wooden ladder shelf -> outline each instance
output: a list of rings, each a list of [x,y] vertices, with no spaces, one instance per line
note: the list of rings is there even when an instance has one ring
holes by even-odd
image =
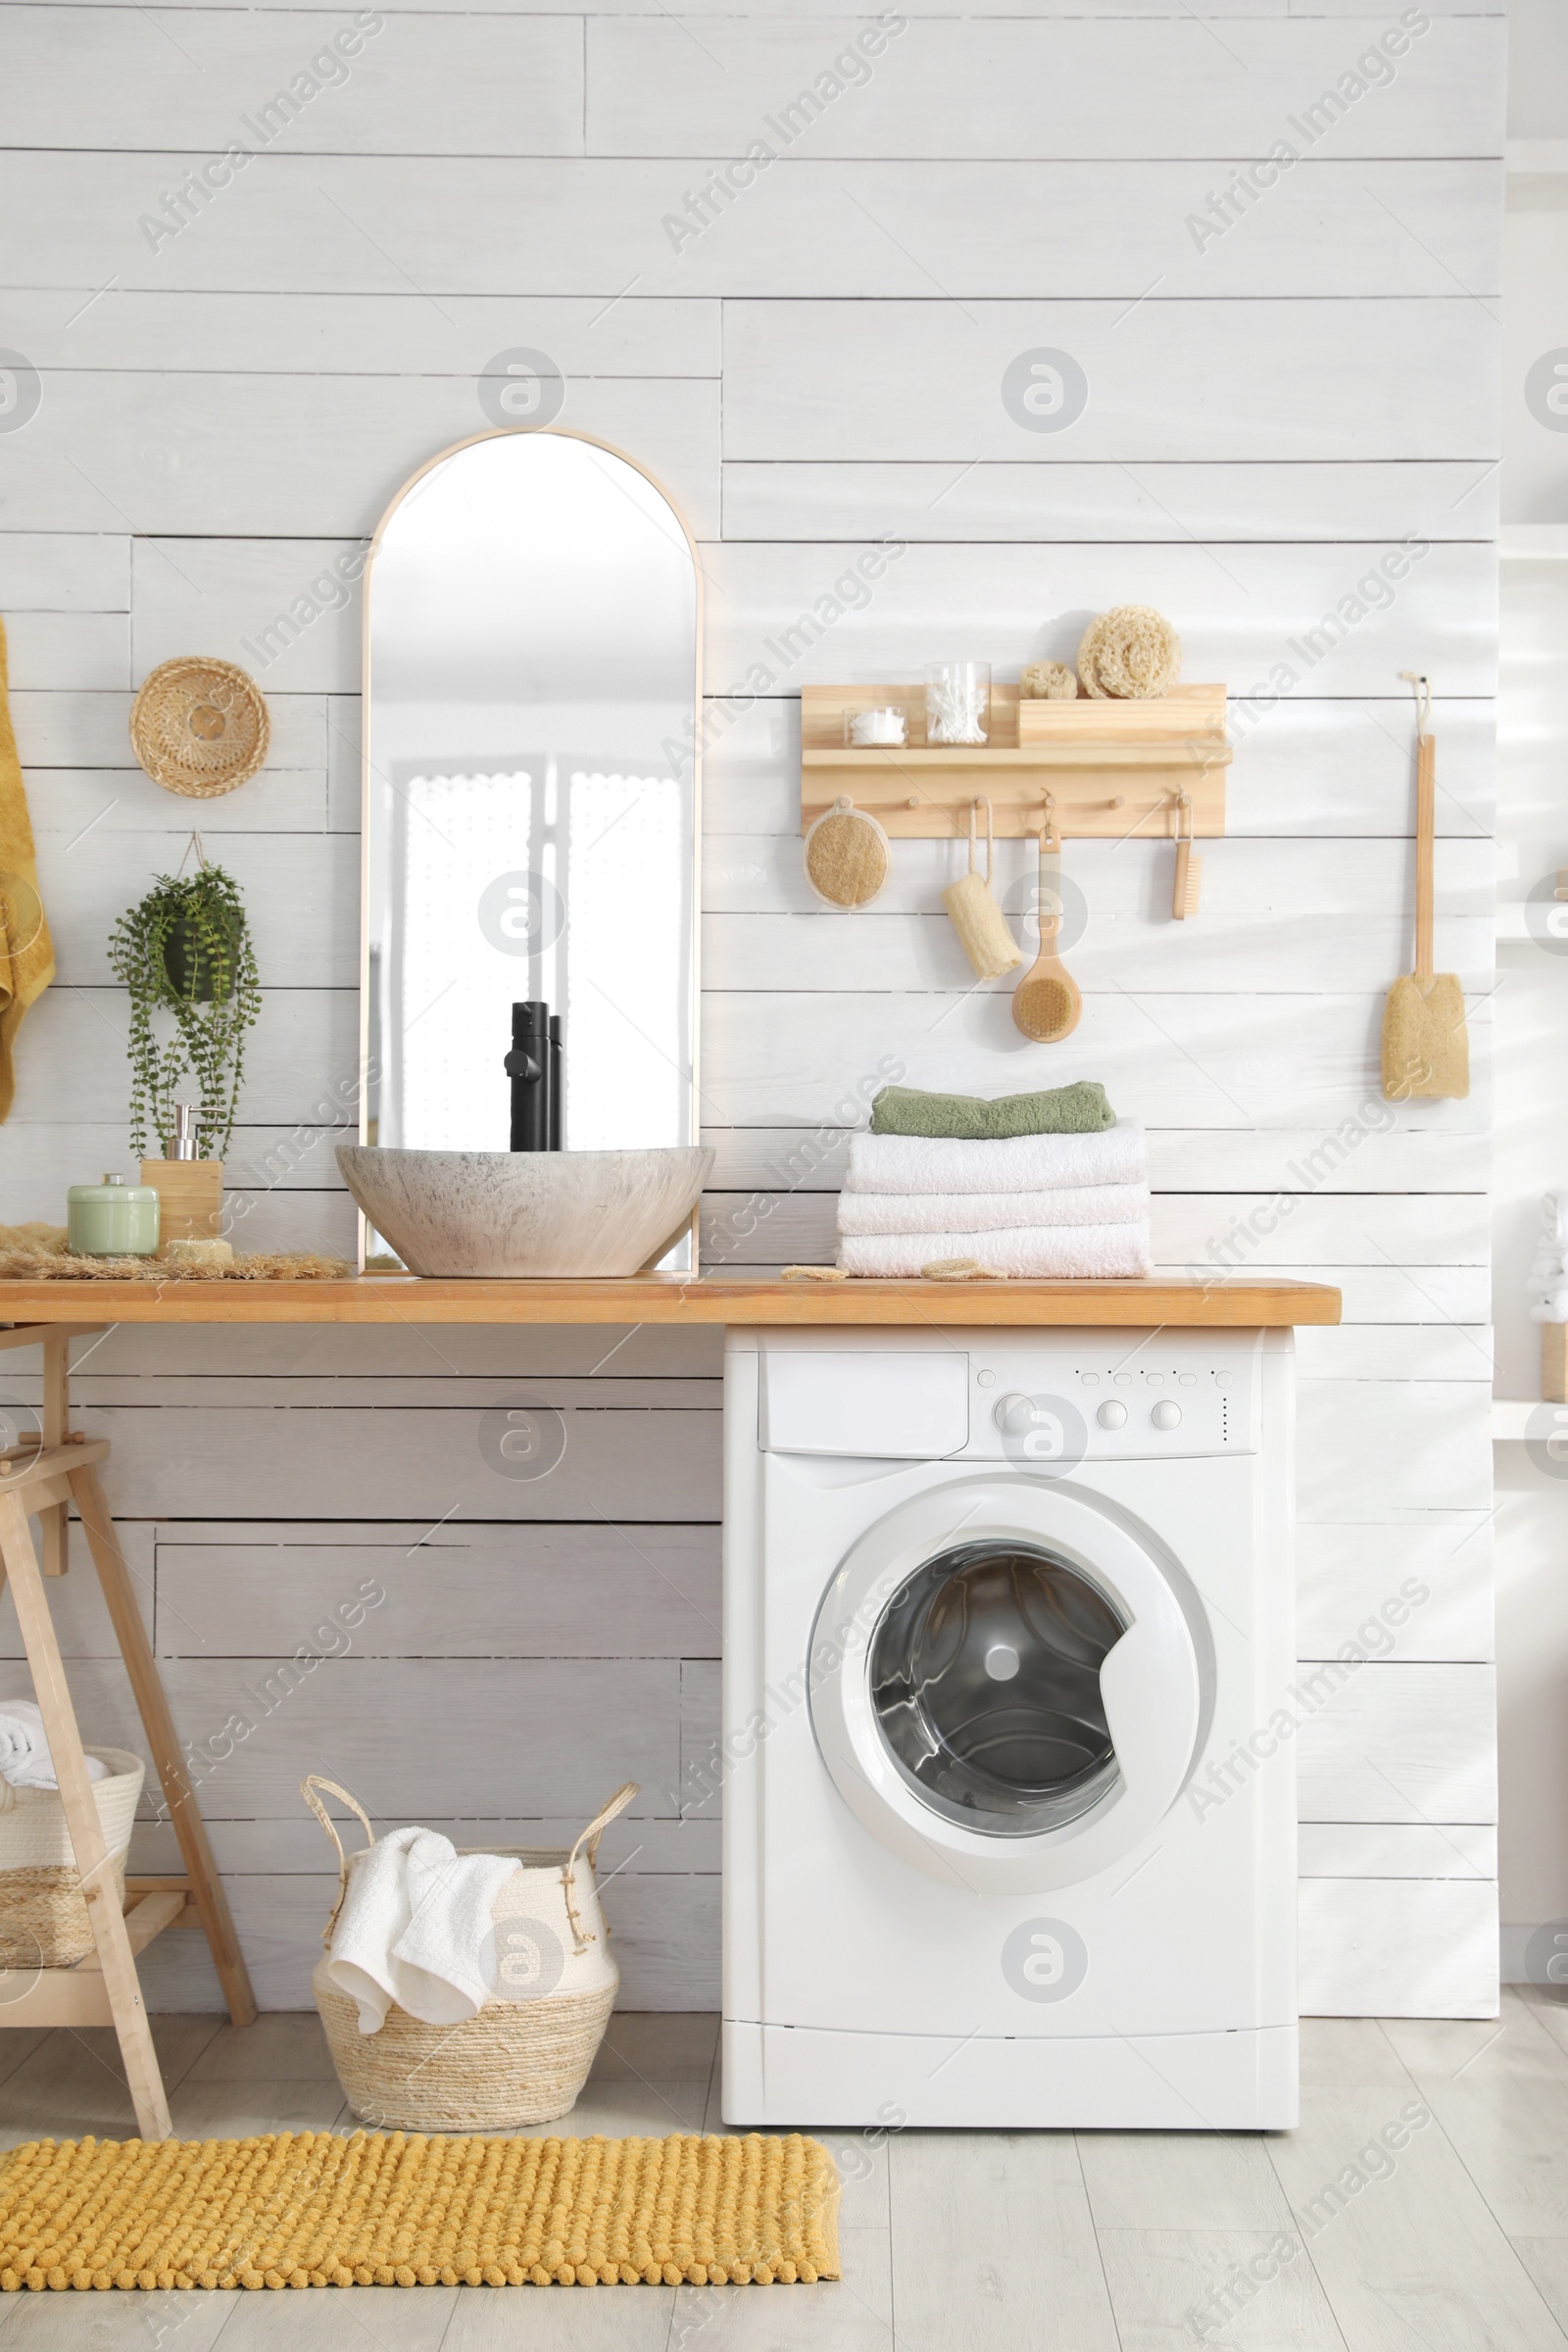
[[[0,1583],[9,1583],[92,1927],[95,1951],[72,1968],[0,1971],[0,2024],[2,2028],[114,2025],[142,2138],[155,2141],[172,2136],[168,2105],[136,1969],[136,1955],[165,1929],[182,1923],[205,1930],[231,2021],[244,2027],[257,2017],[250,1982],[100,1477],[111,1447],[69,1429],[69,1352],[72,1340],[99,1335],[104,1327],[54,1325],[0,1329],[0,1348],[41,1345],[45,1355],[41,1437],[0,1455]],[[185,1877],[127,1881],[125,1907],[113,1900],[114,1882],[81,1740],[48,1602],[46,1579],[68,1570],[68,1514],[74,1506],[82,1526],[185,1865]],[[28,1520],[40,1518],[44,1556],[34,1548]]]

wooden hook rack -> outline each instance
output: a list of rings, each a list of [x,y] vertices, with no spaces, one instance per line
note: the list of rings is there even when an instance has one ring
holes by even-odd
[[[1169,696],[1146,701],[1020,701],[1016,684],[992,686],[989,741],[983,746],[933,746],[926,743],[923,687],[906,684],[805,686],[802,695],[802,833],[844,793],[877,818],[892,839],[947,839],[966,835],[970,803],[979,795],[989,797],[999,837],[1037,834],[1053,800],[1055,830],[1064,838],[1174,838],[1184,794],[1190,802],[1194,837],[1219,837],[1225,832],[1225,770],[1233,757],[1225,733],[1226,692],[1220,685],[1177,686]],[[908,742],[898,748],[857,749],[844,743],[846,712],[870,706],[903,709]]]

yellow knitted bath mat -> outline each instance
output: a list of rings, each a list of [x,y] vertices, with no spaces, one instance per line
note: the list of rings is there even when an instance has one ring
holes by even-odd
[[[235,2141],[31,2141],[0,2163],[0,2289],[271,2288],[364,2284],[633,2284],[810,2282],[839,2277],[836,2172],[825,2148],[805,2136],[546,2139],[355,2133],[269,2134]]]

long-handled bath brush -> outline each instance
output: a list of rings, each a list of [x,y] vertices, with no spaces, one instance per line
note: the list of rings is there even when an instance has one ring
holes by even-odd
[[[1400,672],[1416,688],[1418,720],[1417,759],[1416,937],[1415,973],[1395,980],[1387,999],[1382,1037],[1382,1087],[1386,1099],[1465,1099],[1469,1090],[1468,1045],[1463,993],[1457,976],[1434,972],[1435,742],[1432,732],[1430,684],[1424,673]]]
[[[1082,994],[1055,953],[1061,918],[1059,836],[1043,830],[1039,838],[1038,924],[1040,952],[1035,962],[1020,981],[1011,1002],[1014,1023],[1024,1035],[1040,1043],[1055,1042],[1071,1033],[1081,1017]]]

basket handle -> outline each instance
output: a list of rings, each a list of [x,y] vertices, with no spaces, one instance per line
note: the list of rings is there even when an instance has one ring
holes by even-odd
[[[586,1845],[590,1869],[596,1868],[599,1845],[605,1829],[640,1791],[640,1784],[629,1783],[622,1786],[579,1835],[563,1869],[562,1877],[565,1907],[577,1950],[581,1953],[596,1937],[583,1928],[575,1904],[575,1865],[579,1851]]]
[[[375,1843],[375,1836],[368,1817],[356,1798],[338,1784],[322,1776],[309,1774],[300,1785],[302,1795],[329,1838],[336,1851],[338,1863],[338,1888],[322,1936],[323,1947],[328,1948],[347,1888],[349,1861],[334,1823],[317,1793],[318,1789],[324,1789],[345,1803],[358,1818],[366,1831],[367,1850]]]

